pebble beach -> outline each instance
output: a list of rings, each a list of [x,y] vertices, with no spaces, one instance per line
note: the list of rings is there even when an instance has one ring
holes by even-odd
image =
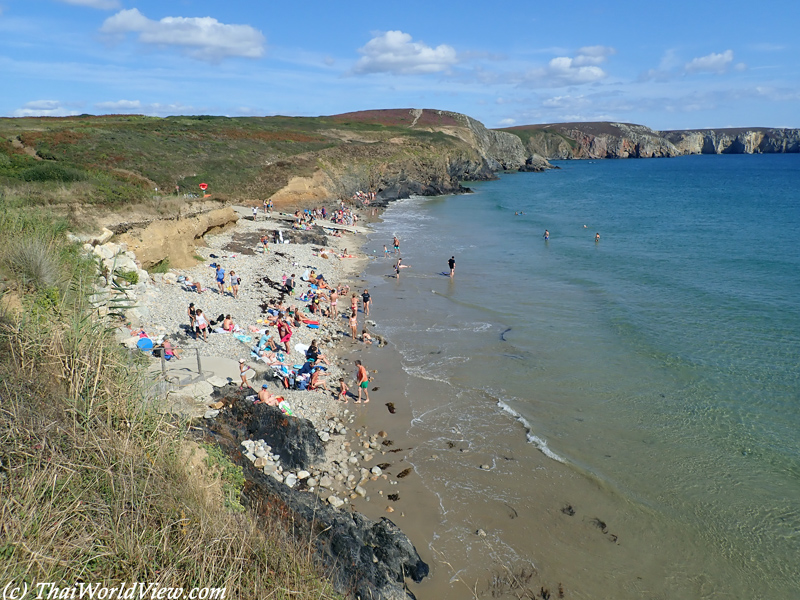
[[[205,246],[197,247],[198,265],[149,276],[150,281],[139,283],[130,294],[136,301],[136,307],[128,312],[131,327],[121,329],[122,337],[143,330],[157,344],[167,339],[182,352],[182,359],[169,361],[170,369],[195,370],[196,350],[205,364],[224,362],[228,367],[228,377],[206,377],[170,392],[170,396],[194,397],[195,415],[215,418],[213,389],[240,383],[237,365],[242,358],[248,368],[246,374],[253,396],[266,384],[269,391],[286,399],[292,415],[310,420],[325,445],[326,463],[293,473],[282,468],[276,454],[261,440],[248,440],[242,452],[266,473],[291,486],[305,478],[304,489],[315,492],[334,506],[341,506],[348,498],[367,497],[366,481],[388,478],[375,463],[381,452],[380,440],[386,433],[350,427],[363,405],[354,404],[353,396],[344,403],[337,398],[340,377],[344,379],[351,392],[355,392],[355,365],[348,355],[365,345],[350,336],[347,317],[351,296],[340,296],[336,313],[329,317],[311,315],[300,297],[312,287],[300,277],[311,268],[333,286],[349,285],[351,294],[364,292],[355,280],[368,260],[353,250],[365,243],[362,234],[343,231],[341,238],[328,234],[326,246],[314,243],[270,243],[265,251],[260,238],[279,229],[286,240],[304,231],[292,231],[291,222],[275,212],[275,219],[260,213],[258,219],[242,218],[224,232],[204,237]],[[251,353],[265,326],[267,301],[283,296],[278,289],[284,278],[295,274],[295,294],[284,299],[285,305],[298,307],[306,317],[319,321],[319,328],[294,327],[288,356],[282,353],[286,365],[298,367],[305,362],[304,350],[314,339],[329,363],[325,376],[329,391],[285,389],[281,378]],[[222,332],[218,324],[212,325],[206,341],[190,332],[188,310],[191,302],[211,320],[230,314],[240,333]],[[216,263],[242,279],[236,299],[227,284],[221,294],[215,280]],[[359,332],[372,324],[359,303]],[[185,282],[201,282],[203,292],[192,290]],[[160,360],[152,358],[151,372],[157,372]],[[276,337],[276,327],[267,328]]]

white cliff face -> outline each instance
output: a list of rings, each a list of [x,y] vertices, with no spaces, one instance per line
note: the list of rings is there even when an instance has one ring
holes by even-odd
[[[775,153],[793,153],[800,152],[800,129],[723,129],[721,130],[695,130],[666,132],[665,137],[670,140],[681,154],[723,154],[730,153],[734,154]]]

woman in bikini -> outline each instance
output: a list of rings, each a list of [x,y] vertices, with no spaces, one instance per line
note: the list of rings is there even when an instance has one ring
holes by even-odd
[[[352,311],[349,321],[350,326],[351,330],[351,336],[354,341],[358,338],[358,326],[357,313],[354,311]]]
[[[222,325],[222,329],[227,332],[232,332],[235,326],[230,314],[225,316]]]

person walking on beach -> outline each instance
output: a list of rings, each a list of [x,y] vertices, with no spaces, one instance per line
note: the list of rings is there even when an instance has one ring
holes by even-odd
[[[384,257],[387,257],[390,253],[390,252],[385,244],[384,247]]]
[[[546,229],[542,237],[543,237],[545,241],[548,241],[549,239],[550,233],[549,235],[549,230]]]
[[[188,309],[187,313],[189,317],[190,324],[190,331],[195,334],[196,324],[196,311],[194,303],[190,303]]]
[[[197,329],[202,333],[204,341],[207,343],[207,335],[208,323],[201,309],[197,309],[196,314],[196,321]]]
[[[365,396],[364,404],[370,401],[368,392],[369,380],[368,370],[362,364],[361,360],[356,360],[355,363],[357,367],[356,380],[356,384],[358,388],[358,399],[353,403],[361,403],[362,389]]]
[[[239,287],[241,283],[241,278],[236,275],[235,271],[230,271],[230,282],[234,299],[238,299],[238,293]]]
[[[371,301],[371,297],[368,290],[366,288],[362,294],[362,298],[363,308],[365,316],[369,316],[370,312]]]
[[[246,376],[247,371],[251,370],[250,366],[246,365],[246,362],[244,358],[239,358],[239,367],[241,382],[240,389],[243,389],[245,387],[249,387]]]
[[[448,263],[450,271],[450,275],[449,273],[450,278],[454,277],[455,266],[456,262],[453,255],[452,257],[451,255],[451,259],[449,259]]]
[[[343,378],[339,378],[339,385],[340,385],[337,398],[340,401],[347,403],[348,401],[348,389],[346,384]]]
[[[358,298],[356,293],[351,294],[351,311],[357,313],[358,307]]]
[[[252,207],[252,213],[254,223],[257,220],[258,208],[255,206]]]
[[[399,240],[397,236],[394,236],[393,241],[394,250],[397,255],[399,252]]]
[[[219,289],[219,293],[224,295],[224,291],[225,271],[220,264],[216,264],[216,279]]]

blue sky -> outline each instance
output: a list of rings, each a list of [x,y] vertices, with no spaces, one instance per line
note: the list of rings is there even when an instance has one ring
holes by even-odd
[[[313,116],[376,108],[434,108],[466,113],[491,127],[553,122],[607,120],[638,123],[658,129],[755,126],[800,127],[800,0],[754,2],[705,0],[492,3],[468,1],[339,2],[274,2],[259,0],[0,0],[0,116],[131,113],[157,115],[190,114]]]

